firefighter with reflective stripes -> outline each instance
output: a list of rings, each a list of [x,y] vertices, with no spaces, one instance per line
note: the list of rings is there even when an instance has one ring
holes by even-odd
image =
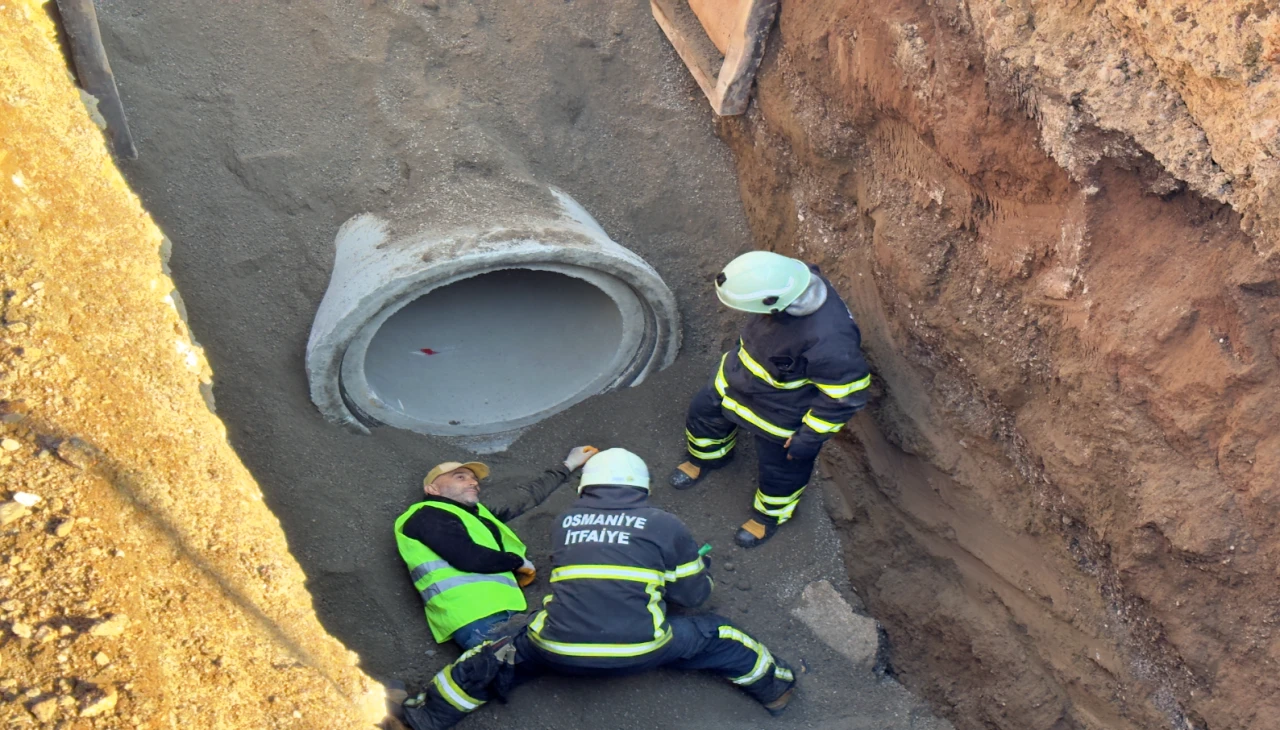
[[[524,629],[474,649],[435,675],[422,706],[405,708],[405,721],[415,730],[443,730],[518,683],[546,673],[591,676],[621,676],[663,667],[716,672],[744,690],[774,715],[782,713],[794,695],[795,679],[792,669],[763,645],[724,618],[712,614],[667,616],[668,603],[693,607],[708,599],[713,586],[709,571],[710,558],[700,555],[698,544],[678,517],[648,505],[649,473],[640,457],[622,449],[609,449],[595,456],[584,468],[578,501],[555,521],[550,596]]]
[[[489,468],[480,462],[445,462],[434,467],[424,478],[425,500],[411,506],[395,521],[394,532],[398,549],[423,600],[427,621],[437,643],[452,639],[464,650],[479,644],[493,627],[528,607],[521,588],[535,580],[535,568],[527,558],[525,545],[505,523],[539,504],[597,452],[592,446],[574,448],[562,464],[546,470],[538,479],[503,496],[507,498],[490,508],[479,503],[480,481],[488,477]]]
[[[852,416],[866,404],[870,373],[862,352],[860,332],[847,306],[815,266],[771,252],[756,251],[734,258],[716,278],[716,293],[724,305],[753,314],[743,329],[738,344],[722,357],[712,382],[692,397],[686,420],[688,460],[680,464],[670,476],[673,488],[687,489],[732,457],[740,427],[754,434],[758,459],[758,485],[753,502],[753,516],[742,525],[734,540],[746,549],[766,542],[793,514],[809,479],[822,444],[841,429]]]

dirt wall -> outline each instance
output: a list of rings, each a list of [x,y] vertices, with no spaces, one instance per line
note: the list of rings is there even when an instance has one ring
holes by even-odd
[[[843,525],[852,580],[894,642],[896,669],[965,729],[1280,728],[1279,636],[1280,496],[1280,259],[1277,254],[1277,18],[1270,3],[929,0],[784,2],[749,114],[720,121],[720,132],[737,153],[744,199],[758,244],[818,262],[847,295],[879,379],[879,398],[826,455],[826,467],[843,485],[832,515]]]
[[[226,442],[226,432],[200,392],[211,376],[201,351],[191,341],[161,259],[162,236],[119,174],[63,62],[52,24],[40,3],[21,0],[0,6],[0,429],[0,723],[6,727],[115,728],[366,728],[382,718],[382,688],[355,669],[355,656],[322,630],[278,522],[263,504],[261,491]]]

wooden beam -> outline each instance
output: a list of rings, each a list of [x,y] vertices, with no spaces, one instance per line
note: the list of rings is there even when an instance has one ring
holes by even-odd
[[[746,111],[754,76],[764,52],[765,44],[777,11],[779,0],[692,0],[707,16],[700,18],[689,0],[651,0],[651,10],[656,20],[708,99],[714,112],[719,115],[736,115]],[[711,34],[723,36],[724,52],[720,53],[721,46]]]

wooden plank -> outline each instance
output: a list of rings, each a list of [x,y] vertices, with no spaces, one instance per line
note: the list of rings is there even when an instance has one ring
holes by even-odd
[[[719,115],[737,115],[746,110],[756,70],[763,56],[766,41],[776,14],[779,0],[651,0],[651,10],[654,17],[708,99],[714,112]],[[694,2],[704,9],[735,10],[736,17],[727,14],[710,24],[719,33],[723,23],[732,23],[732,29],[723,48],[714,42],[706,24],[694,11]]]
[[[699,20],[708,36],[722,55],[727,53],[734,33],[738,30],[739,22],[751,0],[688,0],[688,4]]]

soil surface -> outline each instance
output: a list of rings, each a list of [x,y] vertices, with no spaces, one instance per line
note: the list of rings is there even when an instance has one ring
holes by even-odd
[[[827,456],[845,497],[841,531],[854,584],[889,631],[903,679],[965,728],[1021,730],[1191,728],[1273,730],[1280,726],[1279,635],[1280,573],[1280,270],[1270,204],[1279,143],[1275,4],[1249,2],[817,0],[784,4],[749,113],[719,125],[738,157],[743,196],[758,243],[815,260],[849,296],[883,392]]]
[[[261,492],[225,440],[225,429],[207,407],[200,388],[210,374],[174,304],[171,282],[162,270],[160,234],[105,153],[104,140],[64,67],[52,24],[37,2],[10,2],[0,7],[0,341],[0,722],[8,728],[301,728],[367,726],[381,706],[382,689],[354,667],[355,656],[322,630],[278,522],[263,506]]]
[[[431,183],[479,184],[497,168],[519,159],[540,180],[568,191],[619,241],[649,260],[678,294],[685,319],[685,349],[676,364],[637,388],[597,398],[534,427],[507,452],[488,458],[498,486],[532,476],[576,445],[625,446],[645,457],[656,475],[655,503],[683,517],[699,537],[715,544],[719,584],[712,605],[787,657],[809,666],[802,701],[776,723],[733,688],[711,678],[663,673],[612,683],[548,679],[518,691],[511,705],[488,708],[468,722],[477,727],[700,727],[947,728],[894,682],[855,668],[790,614],[804,586],[828,578],[857,607],[820,489],[807,498],[796,521],[764,550],[748,554],[732,547],[731,534],[748,513],[755,469],[749,448],[734,465],[692,492],[675,494],[660,485],[683,451],[682,417],[687,398],[703,384],[737,324],[714,304],[709,279],[733,254],[751,247],[729,152],[714,134],[711,114],[642,3],[440,1],[275,4],[105,1],[97,10],[140,157],[120,165],[125,177],[174,246],[171,264],[193,331],[212,364],[218,416],[284,532],[324,628],[358,655],[359,668],[378,679],[399,679],[418,687],[456,653],[433,643],[391,537],[392,521],[419,493],[422,474],[434,463],[471,456],[456,444],[386,429],[361,437],[327,424],[308,400],[302,358],[313,314],[327,283],[335,231],[352,214],[407,206]],[[292,715],[292,684],[280,679],[271,691],[236,690],[252,712],[242,724],[214,705],[220,727],[263,727],[274,709],[284,725],[321,728],[352,726],[316,701]],[[573,495],[566,486],[541,509],[516,522],[536,561],[546,562],[548,524]],[[564,328],[564,348],[591,347]],[[246,673],[259,663],[233,654]]]

